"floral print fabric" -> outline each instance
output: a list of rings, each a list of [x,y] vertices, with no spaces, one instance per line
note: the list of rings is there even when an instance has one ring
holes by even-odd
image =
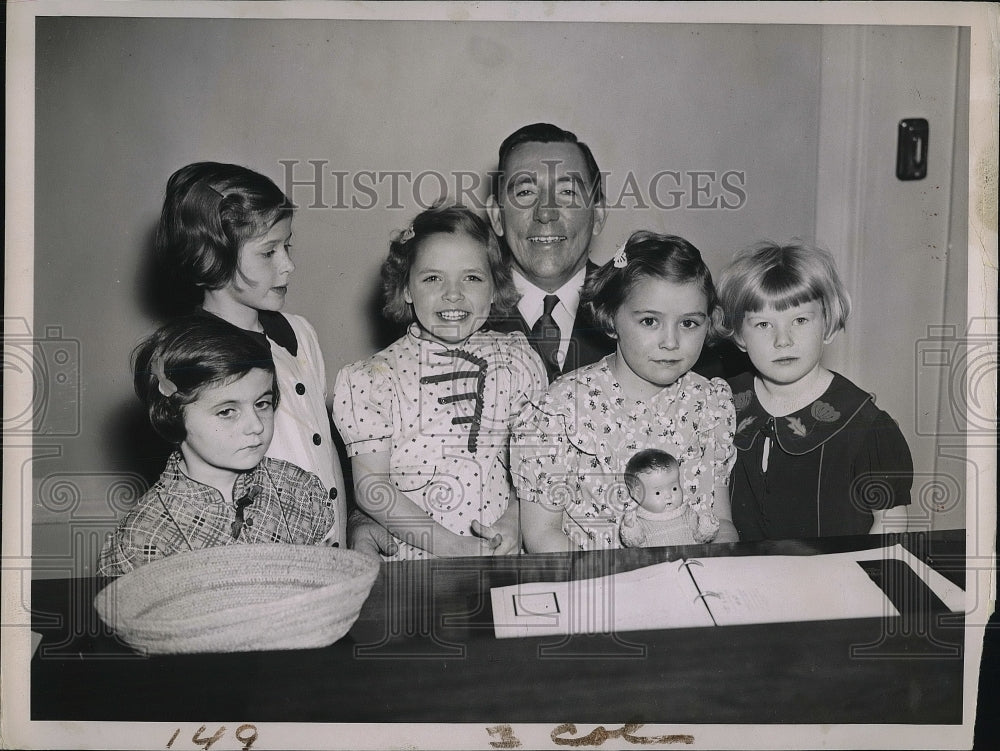
[[[525,405],[513,426],[511,441],[511,469],[518,497],[523,501],[540,503],[563,510],[564,530],[580,549],[620,548],[619,527],[624,513],[635,506],[625,487],[623,473],[629,458],[639,450],[654,448],[670,453],[681,463],[681,480],[686,504],[700,514],[711,514],[716,486],[724,487],[736,457],[733,445],[734,410],[730,388],[723,379],[708,380],[690,372],[646,401],[628,398],[610,372],[610,356],[558,379],[541,397]]]

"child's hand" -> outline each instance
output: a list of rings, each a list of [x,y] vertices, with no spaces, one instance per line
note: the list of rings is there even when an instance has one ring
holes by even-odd
[[[492,555],[505,555],[518,554],[520,550],[520,543],[515,529],[513,534],[506,530],[502,531],[503,525],[499,522],[491,526],[484,525],[477,520],[473,520],[471,527],[473,534],[487,542],[492,551]]]
[[[639,547],[643,545],[645,541],[645,535],[637,522],[635,510],[629,510],[623,517],[619,531],[619,536],[623,544],[627,547]]]
[[[493,554],[490,540],[473,535],[460,535],[448,532],[453,538],[445,545],[440,544],[435,547],[440,557],[457,557],[488,556]]]
[[[349,547],[354,550],[374,556],[382,555],[388,557],[395,555],[398,550],[398,545],[387,529],[367,515],[355,509],[351,514],[348,520],[348,531]]]
[[[700,543],[711,542],[716,538],[720,528],[720,521],[713,513],[704,513],[698,515],[697,522],[697,527],[693,535],[695,540]]]

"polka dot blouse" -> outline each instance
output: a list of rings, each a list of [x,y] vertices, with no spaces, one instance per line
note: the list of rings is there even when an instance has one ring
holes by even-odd
[[[380,452],[390,452],[390,483],[425,511],[430,518],[454,533],[469,535],[473,519],[490,526],[502,516],[512,498],[508,449],[510,422],[527,400],[545,389],[547,379],[542,362],[521,333],[477,332],[460,346],[452,347],[420,338],[412,325],[408,333],[378,354],[341,369],[334,390],[333,418],[351,457]],[[423,558],[430,554],[402,543],[396,558]]]

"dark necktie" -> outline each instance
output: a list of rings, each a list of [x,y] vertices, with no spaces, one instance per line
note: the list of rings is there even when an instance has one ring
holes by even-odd
[[[553,317],[552,312],[559,301],[558,295],[545,295],[543,312],[531,329],[532,339],[536,346],[546,365],[550,370],[559,371],[558,354],[560,344],[561,334],[559,327]]]

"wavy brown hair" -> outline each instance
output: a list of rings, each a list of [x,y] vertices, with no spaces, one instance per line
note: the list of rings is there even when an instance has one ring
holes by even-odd
[[[433,235],[440,234],[465,235],[485,248],[494,291],[491,314],[507,314],[514,308],[520,296],[514,285],[509,265],[505,262],[497,239],[489,223],[482,217],[460,204],[439,204],[420,213],[413,221],[411,227],[399,233],[391,243],[389,254],[381,268],[382,286],[385,300],[383,312],[391,321],[408,324],[414,320],[412,306],[405,302],[404,295],[420,244]]]

